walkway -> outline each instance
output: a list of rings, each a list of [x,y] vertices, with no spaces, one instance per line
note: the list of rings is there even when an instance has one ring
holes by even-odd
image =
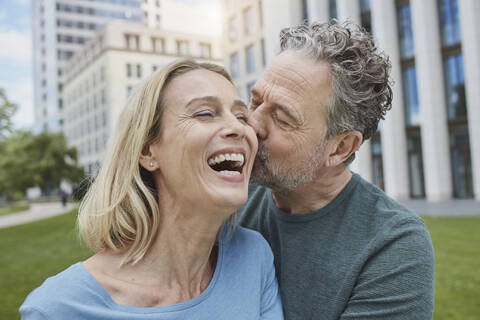
[[[76,204],[69,203],[64,208],[60,202],[51,202],[49,203],[45,203],[31,204],[29,210],[23,212],[15,213],[3,216],[0,216],[0,229],[8,227],[22,224],[46,218],[62,214],[67,212],[76,207]]]
[[[480,216],[480,202],[470,199],[457,199],[453,200],[449,200],[437,202],[428,202],[424,200],[415,200],[401,201],[401,203],[412,210],[418,214],[422,216],[455,217],[466,216]]]

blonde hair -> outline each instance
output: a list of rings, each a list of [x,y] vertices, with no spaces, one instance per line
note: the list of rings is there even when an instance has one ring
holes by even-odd
[[[191,70],[204,69],[218,73],[231,82],[231,78],[222,66],[206,63],[198,63],[191,60],[180,60],[169,65],[153,74],[140,86],[133,91],[120,115],[114,135],[109,145],[99,172],[80,205],[77,226],[80,236],[91,249],[96,252],[106,248],[116,250],[126,250],[122,264],[131,263],[135,264],[142,258],[151,246],[161,222],[155,185],[152,174],[139,165],[139,160],[143,150],[158,139],[161,133],[161,123],[164,107],[162,100],[162,93],[167,84],[174,78]]]

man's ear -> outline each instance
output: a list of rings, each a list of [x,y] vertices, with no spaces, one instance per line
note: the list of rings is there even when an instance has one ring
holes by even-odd
[[[327,166],[332,167],[336,166],[346,161],[352,154],[356,152],[362,143],[363,139],[363,136],[361,132],[352,130],[343,133],[335,137],[331,138],[332,142],[331,151],[327,160],[326,163]]]
[[[152,146],[151,145],[146,147],[142,151],[142,153],[139,160],[139,164],[145,169],[148,171],[152,172],[158,169],[158,164],[155,159],[155,157],[153,154],[152,149],[151,151]]]

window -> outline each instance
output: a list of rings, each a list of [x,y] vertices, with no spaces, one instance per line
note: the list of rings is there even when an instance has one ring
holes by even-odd
[[[177,43],[177,54],[181,56],[186,56],[190,55],[190,51],[189,44],[187,41],[178,40]]]
[[[158,66],[156,65],[152,65],[152,72],[155,72],[158,68]]]
[[[308,9],[308,7],[307,0],[302,0],[301,7],[302,5],[302,22],[307,25],[309,24]]]
[[[229,38],[231,42],[237,40],[238,35],[237,24],[237,20],[234,18],[233,18],[229,20]]]
[[[412,66],[402,70],[403,90],[404,94],[405,114],[405,119],[407,126],[415,126],[420,124],[420,114],[418,98],[418,93],[416,77],[416,70],[415,66]]]
[[[254,47],[252,44],[245,49],[246,63],[246,69],[247,73],[250,73],[255,71],[255,56]]]
[[[371,138],[371,147],[372,161],[372,165],[373,183],[379,187],[379,188],[384,189],[383,166],[382,152],[382,148],[380,136],[378,132]]]
[[[337,17],[337,7],[336,0],[329,0],[329,15],[331,19],[336,19]]]
[[[211,45],[207,43],[201,43],[199,44],[200,50],[200,55],[201,57],[210,58],[211,56]]]
[[[239,56],[238,52],[233,54],[230,57],[230,71],[232,78],[237,78],[239,75],[240,68],[239,67]]]
[[[265,67],[266,65],[266,58],[265,45],[265,41],[262,37],[261,41],[262,61],[262,66]]]
[[[142,76],[142,66],[139,64],[137,64],[136,67],[137,74],[137,78],[141,78]]]
[[[246,89],[247,91],[248,102],[250,103],[251,99],[251,91],[255,84],[255,81],[254,81],[247,83]]]
[[[131,64],[127,64],[126,67],[127,72],[127,76],[128,78],[132,77],[132,68]]]
[[[442,43],[445,46],[449,46],[457,44],[461,42],[460,27],[457,0],[439,0],[439,6],[440,20]]]
[[[130,95],[132,91],[133,88],[130,84],[128,87],[127,85],[126,92],[126,97],[128,98]]]
[[[124,36],[127,49],[134,50],[139,50],[139,46],[140,38],[138,35],[125,34]]]
[[[250,7],[243,11],[243,13],[244,31],[247,36],[253,33],[254,28],[253,17],[253,11],[251,7]]]
[[[360,9],[361,13],[369,12],[371,11],[370,0],[360,0]]]
[[[467,113],[465,93],[462,53],[447,58],[444,62],[445,77],[445,81],[447,100],[448,120],[467,119]]]
[[[161,26],[161,16],[158,14],[156,14],[156,26],[159,27]]]
[[[372,24],[371,15],[370,0],[362,0],[360,2],[360,6],[361,16],[360,18],[362,27],[367,31],[367,32],[372,33]]]
[[[164,51],[164,39],[162,38],[153,37],[151,38],[152,42],[152,51],[154,52],[158,52],[163,53]]]
[[[408,4],[397,9],[398,29],[400,41],[400,52],[401,58],[413,57],[414,53],[414,44],[412,28],[411,15],[410,5]]]

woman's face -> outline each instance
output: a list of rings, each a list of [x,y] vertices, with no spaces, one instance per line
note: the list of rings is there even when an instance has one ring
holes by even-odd
[[[161,199],[166,195],[175,202],[192,205],[199,209],[203,207],[235,210],[246,202],[248,195],[248,183],[258,143],[254,131],[247,123],[247,107],[239,98],[235,87],[224,77],[214,72],[202,69],[190,71],[175,78],[166,86],[163,97],[166,108],[163,115],[160,139],[149,148],[159,169],[153,171]]]

